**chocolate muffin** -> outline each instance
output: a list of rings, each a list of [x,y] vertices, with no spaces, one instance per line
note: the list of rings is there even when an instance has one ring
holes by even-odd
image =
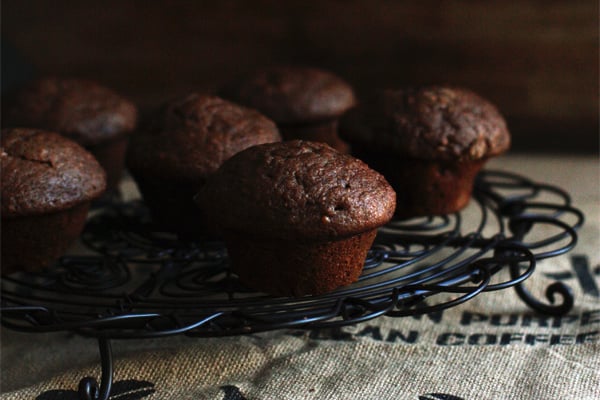
[[[151,116],[147,124],[132,136],[127,156],[127,164],[154,219],[164,229],[182,234],[201,233],[204,229],[202,217],[193,201],[193,196],[204,183],[207,177],[217,170],[224,161],[238,152],[253,145],[281,140],[275,124],[258,112],[232,103],[214,96],[193,93],[183,98],[167,103]]]
[[[135,105],[112,90],[89,80],[61,78],[43,78],[31,82],[20,89],[8,100],[9,104],[4,117],[4,126],[43,129],[59,133],[79,143],[94,155],[107,173],[107,186],[109,190],[116,189],[122,174],[128,135],[135,129],[137,118],[137,110]]]
[[[324,142],[342,152],[349,152],[348,144],[341,140],[337,133],[337,123],[339,116],[355,104],[355,95],[350,85],[340,78],[329,72],[314,68],[302,67],[281,66],[262,69],[239,80],[222,89],[222,96],[236,102],[257,109],[277,123],[284,140],[299,139]]]
[[[93,156],[76,143],[58,134],[34,129],[3,129],[1,140],[1,216],[2,226],[1,249],[1,265],[3,275],[18,270],[35,271],[47,266],[63,254],[76,239],[83,229],[90,203],[94,199],[102,194],[106,186],[105,173]]]
[[[360,106],[350,111],[341,119],[340,134],[352,144],[353,153],[385,176],[398,193],[397,199],[396,216],[400,218],[447,214],[460,210],[468,204],[476,175],[489,158],[505,152],[510,147],[510,136],[503,118],[494,105],[469,90],[456,87],[431,86],[414,89],[381,91]]]
[[[295,140],[284,142],[254,146],[239,153],[224,163],[199,192],[195,200],[206,212],[211,221],[221,229],[231,260],[231,268],[248,287],[271,294],[297,296],[325,293],[356,281],[361,273],[366,255],[376,235],[377,229],[389,221],[393,214],[395,205],[395,193],[384,177],[356,158],[338,152],[324,143]]]

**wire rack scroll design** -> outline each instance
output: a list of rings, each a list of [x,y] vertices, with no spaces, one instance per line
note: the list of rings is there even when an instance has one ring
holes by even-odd
[[[546,301],[540,301],[523,284],[534,272],[537,261],[567,253],[577,242],[577,230],[583,223],[583,214],[572,206],[569,194],[554,186],[534,182],[524,177],[505,172],[487,171],[478,175],[472,203],[466,210],[452,215],[393,222],[381,229],[366,259],[363,273],[358,282],[325,295],[299,298],[276,298],[245,288],[230,271],[226,248],[221,242],[207,238],[191,240],[160,231],[153,224],[144,205],[138,202],[108,204],[88,222],[81,239],[91,254],[63,257],[54,268],[35,274],[20,273],[2,278],[2,323],[9,328],[30,332],[70,330],[99,339],[103,373],[100,387],[91,377],[80,382],[81,398],[108,398],[112,376],[110,339],[148,338],[182,334],[201,337],[234,335],[293,327],[311,328],[347,325],[382,316],[400,317],[437,311],[458,305],[483,292],[515,287],[517,295],[535,310],[549,314],[565,314],[573,306],[573,293],[561,282],[552,283],[546,290]]]

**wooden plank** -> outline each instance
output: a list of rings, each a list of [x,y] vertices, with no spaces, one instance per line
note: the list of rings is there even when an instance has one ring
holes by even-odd
[[[470,87],[494,101],[508,118],[519,121],[519,129],[546,130],[559,125],[584,130],[591,139],[597,137],[598,101],[598,2],[589,0],[573,2],[533,0],[513,1],[441,1],[425,0],[417,2],[380,0],[307,2],[298,0],[249,2],[229,0],[215,2],[118,0],[85,1],[9,0],[2,3],[2,37],[17,47],[36,67],[41,74],[75,75],[97,79],[125,93],[145,108],[173,96],[192,90],[210,91],[237,75],[263,65],[283,63],[298,63],[331,69],[347,79],[361,92],[374,88],[444,82]],[[581,144],[587,149],[596,142]],[[558,119],[563,123],[544,123]]]

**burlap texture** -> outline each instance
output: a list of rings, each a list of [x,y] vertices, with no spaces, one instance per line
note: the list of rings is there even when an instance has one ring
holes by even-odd
[[[511,289],[483,294],[464,304],[440,313],[419,317],[393,318],[385,317],[337,329],[317,330],[284,330],[236,337],[204,339],[181,337],[145,340],[113,341],[114,367],[114,399],[261,399],[447,399],[600,399],[600,204],[598,164],[596,159],[538,159],[513,156],[497,162],[494,167],[527,174],[533,178],[562,186],[573,195],[576,206],[585,212],[587,222],[581,231],[578,246],[568,254],[541,262],[534,276],[527,281],[527,287],[541,299],[546,287],[558,277],[574,290],[576,301],[573,311],[562,317],[546,317],[532,312]],[[52,334],[25,334],[2,329],[1,399],[75,399],[78,381],[86,376],[100,377],[97,341],[63,332]]]

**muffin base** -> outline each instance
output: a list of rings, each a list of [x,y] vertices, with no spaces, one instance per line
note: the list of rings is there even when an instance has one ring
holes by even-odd
[[[348,154],[350,151],[350,145],[344,141],[339,137],[337,132],[338,126],[337,120],[324,121],[324,122],[301,124],[278,124],[278,127],[284,140],[288,140],[299,139],[308,141],[321,142],[325,143],[342,153]]]
[[[25,216],[10,218],[2,218],[1,259],[1,274],[7,274],[18,271],[24,271],[35,272],[47,267],[64,254],[80,235],[84,227],[91,202],[87,202],[59,212],[40,215]]]
[[[128,136],[121,136],[97,144],[91,145],[86,147],[95,157],[106,172],[107,188],[105,192],[116,191],[120,182],[124,168],[126,151],[128,142]]]
[[[224,235],[231,262],[232,271],[238,275],[242,283],[255,290],[274,295],[300,297],[298,296],[324,294],[342,286],[355,282],[361,275],[367,253],[376,236],[377,230],[372,230],[351,237],[335,241],[321,242],[304,242],[274,238],[263,238],[226,231]]]
[[[397,204],[394,218],[404,219],[414,217],[441,215],[457,212],[467,206],[471,197],[475,177],[485,163],[486,159],[465,161],[434,161],[409,158],[401,159],[397,156],[382,154],[364,154],[356,153],[357,157],[365,161],[368,165],[384,175],[396,192]]]

